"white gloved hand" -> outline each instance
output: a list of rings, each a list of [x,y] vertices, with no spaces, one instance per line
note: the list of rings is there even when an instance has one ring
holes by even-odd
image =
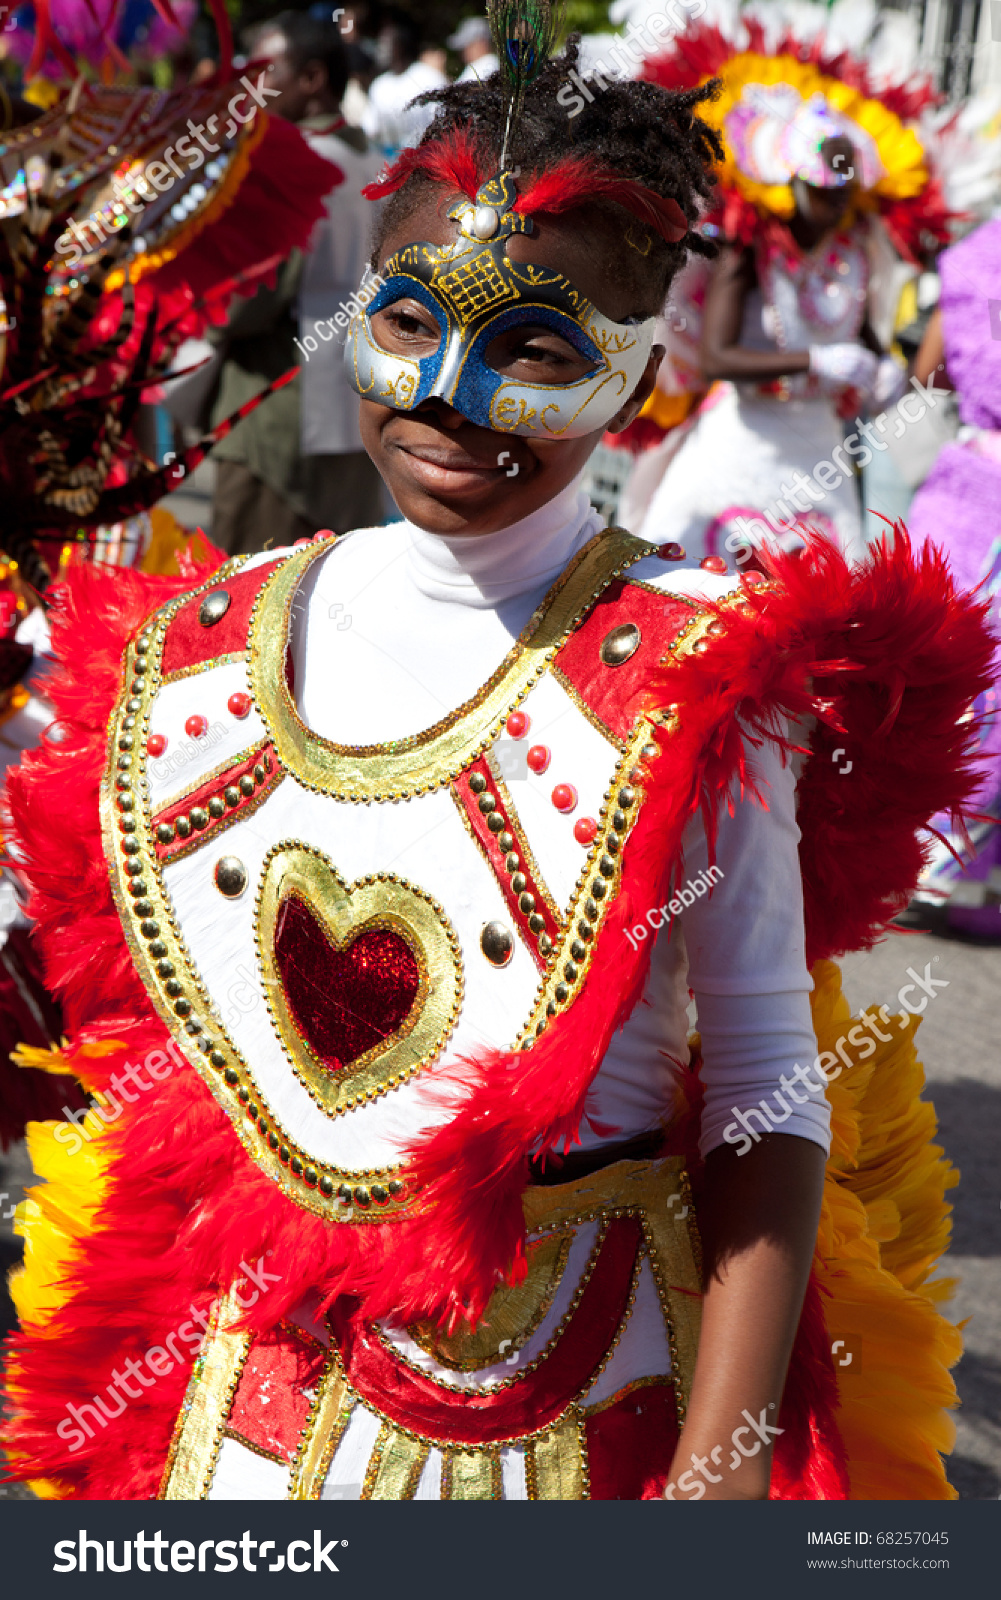
[[[846,388],[853,388],[865,397],[871,393],[875,384],[879,363],[875,355],[861,344],[854,341],[827,345],[813,345],[809,347],[809,373],[820,380],[822,393],[835,394]]]
[[[878,368],[872,395],[872,403],[879,410],[895,403],[902,395],[908,387],[907,370],[892,356],[886,355],[879,362]]]

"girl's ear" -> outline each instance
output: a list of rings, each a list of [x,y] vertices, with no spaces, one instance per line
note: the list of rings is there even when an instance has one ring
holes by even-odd
[[[621,432],[634,421],[654,388],[658,369],[666,351],[666,347],[654,344],[640,380],[631,395],[607,426],[606,431],[614,433]]]

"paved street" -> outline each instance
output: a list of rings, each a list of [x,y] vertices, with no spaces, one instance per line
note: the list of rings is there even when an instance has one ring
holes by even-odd
[[[933,960],[935,978],[949,982],[929,1005],[919,1031],[920,1051],[941,1126],[941,1142],[963,1176],[954,1196],[953,1251],[943,1264],[942,1275],[959,1277],[959,1287],[947,1313],[956,1322],[968,1319],[965,1354],[956,1374],[963,1406],[958,1415],[958,1441],[948,1472],[962,1499],[997,1499],[1001,1493],[1001,1144],[1001,1014],[1001,948],[976,946],[925,935],[899,935],[886,940],[871,954],[850,957],[843,965],[847,995],[854,1010],[871,1003],[893,1005],[910,965],[920,972]],[[0,1260],[7,1264],[15,1258],[16,1246],[6,1214],[31,1176],[23,1147],[0,1163],[0,1189],[10,1196],[0,1203]],[[25,1498],[25,1490],[0,1484],[0,1498]]]

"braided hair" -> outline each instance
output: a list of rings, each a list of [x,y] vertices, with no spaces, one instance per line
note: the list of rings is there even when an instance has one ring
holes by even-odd
[[[690,253],[712,257],[716,246],[694,228],[714,189],[713,165],[724,157],[720,136],[696,115],[698,106],[718,95],[716,82],[685,91],[668,91],[652,83],[578,74],[580,34],[569,37],[564,54],[550,59],[528,89],[508,150],[508,166],[536,175],[559,171],[561,164],[584,158],[677,203],[690,227],[681,241],[673,244],[643,228],[612,200],[592,202],[636,248],[618,256],[630,277],[642,278],[645,292],[663,302],[672,279]],[[437,113],[418,146],[423,152],[462,131],[471,131],[492,157],[494,171],[500,158],[508,105],[499,74],[482,81],[458,82],[423,94],[416,103],[436,106]],[[419,169],[412,171],[386,201],[374,238],[373,267],[377,268],[384,240],[398,228],[436,180]],[[570,72],[576,73],[592,96],[583,95]]]

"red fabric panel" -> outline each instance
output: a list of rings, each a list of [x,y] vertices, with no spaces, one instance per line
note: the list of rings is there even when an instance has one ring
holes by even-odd
[[[156,841],[157,860],[168,861],[189,846],[194,838],[204,840],[217,831],[232,817],[249,808],[254,809],[282,777],[272,745],[269,741],[250,755],[153,816],[153,829],[162,823],[173,823],[178,816],[188,815],[193,808],[200,806],[204,808],[212,797],[222,794],[227,786],[237,786],[242,775],[252,772],[256,764],[263,764],[266,772],[265,782],[257,786],[253,794],[241,797],[236,806],[228,807],[223,818],[210,818],[205,828],[185,839],[177,837],[168,845]]]
[[[224,616],[212,626],[202,626],[198,620],[199,609],[206,595],[201,594],[179,608],[168,628],[164,643],[161,671],[164,676],[183,668],[212,660],[218,656],[246,650],[250,615],[258,593],[280,563],[276,560],[245,573],[239,572],[214,584],[206,593],[211,594],[216,588],[225,590],[231,596],[231,604]]]
[[[585,1424],[591,1500],[645,1500],[662,1498],[679,1436],[674,1388],[670,1381],[638,1388],[613,1405],[588,1417]]]
[[[613,1218],[594,1269],[572,1319],[552,1354],[533,1371],[511,1387],[486,1393],[451,1394],[398,1360],[359,1317],[331,1317],[351,1383],[360,1395],[396,1423],[444,1442],[475,1445],[519,1436],[550,1424],[585,1386],[608,1349],[625,1314],[641,1233],[639,1220],[632,1216]]]
[[[522,935],[533,958],[541,971],[546,970],[547,960],[539,951],[537,937],[529,929],[528,916],[520,910],[518,895],[511,888],[511,877],[504,865],[506,853],[498,845],[498,835],[489,829],[486,816],[479,810],[478,797],[469,787],[469,778],[474,771],[482,774],[491,792],[495,786],[493,776],[485,757],[472,762],[455,780],[453,787],[464,808],[471,828],[482,847],[505,899],[510,916]],[[555,945],[560,937],[560,930],[534,878],[520,845],[514,847],[522,858],[520,870],[527,880],[527,892],[532,893],[536,901],[535,911],[544,919],[546,933]],[[497,796],[497,808],[508,822],[503,800]]]
[[[322,1347],[293,1332],[287,1325],[282,1324],[253,1341],[226,1424],[250,1443],[280,1456],[289,1463],[294,1456],[307,1419],[311,1398],[306,1392],[314,1389],[320,1378],[327,1353]]]
[[[638,696],[649,689],[651,677],[675,636],[695,614],[691,606],[619,579],[608,586],[581,626],[572,634],[555,657],[555,664],[602,722],[617,736],[624,739],[630,733],[639,707]],[[631,659],[611,668],[600,659],[602,641],[613,628],[629,623],[637,625],[642,639]]]

